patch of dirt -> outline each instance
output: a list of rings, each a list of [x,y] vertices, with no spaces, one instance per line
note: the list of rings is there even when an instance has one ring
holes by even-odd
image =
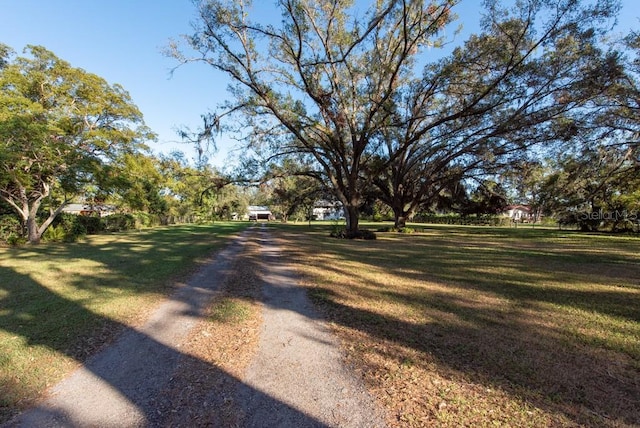
[[[239,426],[239,412],[234,403],[235,390],[256,351],[259,339],[261,321],[260,283],[255,270],[258,247],[256,243],[247,243],[245,251],[235,263],[232,269],[234,273],[224,285],[209,307],[205,319],[198,324],[181,346],[182,352],[195,358],[183,358],[164,392],[161,412],[169,414],[164,422],[164,426],[217,426],[232,427]],[[221,308],[229,313],[225,316],[217,316]]]

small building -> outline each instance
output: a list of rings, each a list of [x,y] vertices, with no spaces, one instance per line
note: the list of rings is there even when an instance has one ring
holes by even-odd
[[[314,204],[312,211],[312,215],[314,220],[335,220],[344,219],[344,212],[342,204],[338,202],[334,202],[325,200],[320,200]]]
[[[508,205],[503,212],[503,215],[510,218],[514,222],[523,223],[534,222],[534,215],[533,211],[530,206],[522,205]]]
[[[86,216],[92,216],[105,217],[114,214],[116,210],[115,206],[112,205],[96,204],[69,203],[62,210],[62,212],[72,214]]]
[[[248,206],[248,219],[251,221],[257,221],[264,220],[268,221],[274,218],[272,213],[267,206]]]

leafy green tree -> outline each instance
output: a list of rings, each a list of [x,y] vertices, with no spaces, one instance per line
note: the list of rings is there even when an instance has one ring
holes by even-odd
[[[487,179],[480,182],[476,188],[471,193],[461,213],[468,216],[470,214],[481,215],[485,214],[494,215],[498,214],[504,210],[508,203],[506,192],[502,185],[493,180]]]
[[[426,66],[422,77],[413,79],[402,91],[403,97],[394,99],[392,122],[382,132],[384,141],[378,163],[381,168],[372,167],[373,181],[380,191],[382,200],[393,209],[397,226],[401,227],[417,208],[437,199],[442,190],[464,178],[490,176],[519,163],[532,151],[539,153],[554,148],[577,135],[580,127],[592,126],[592,107],[602,95],[611,90],[623,75],[620,58],[616,52],[605,52],[598,48],[601,36],[606,33],[617,6],[616,2],[541,1],[520,3],[512,10],[501,8],[499,1],[484,1],[487,9],[481,34],[472,36],[450,56]]]
[[[158,216],[160,220],[167,214],[168,204],[161,194],[165,184],[165,180],[161,173],[157,159],[141,152],[124,154],[117,162],[104,169],[98,178],[103,184],[103,188],[107,189],[109,195],[104,198],[112,201],[118,205],[133,211],[141,211]]]
[[[527,160],[512,164],[506,171],[501,173],[501,181],[507,190],[509,202],[525,205],[530,207],[532,217],[534,222],[538,222],[544,214],[549,214],[554,197],[548,185],[550,178],[556,174],[557,170],[554,166],[554,162],[546,159]]]
[[[244,213],[248,204],[248,196],[231,178],[223,176],[214,168],[208,165],[191,166],[182,152],[175,152],[168,156],[162,156],[159,161],[160,176],[163,177],[163,186],[161,192],[168,207],[168,215],[177,221],[183,222],[202,221],[213,221],[217,219],[230,219],[233,213]]]
[[[609,58],[606,64],[617,78],[586,105],[590,113],[584,118],[570,122],[572,133],[570,137],[573,147],[558,156],[554,165],[555,171],[544,178],[542,188],[549,202],[549,211],[563,221],[577,223],[585,230],[595,230],[603,226],[614,229],[638,228],[637,220],[640,206],[640,110],[637,103],[640,98],[640,34],[633,32],[624,39],[625,54]],[[624,72],[618,72],[620,64],[624,64]],[[599,81],[600,77],[590,76],[593,82]]]
[[[393,211],[395,228],[403,228],[419,209],[437,203],[443,192],[460,181],[464,173],[463,169],[449,162],[447,152],[433,146],[425,146],[408,148],[400,153],[394,153],[392,161],[387,163],[383,160],[379,161],[385,165],[379,169],[374,162],[373,166],[374,172],[372,182],[376,189],[375,194],[379,200],[388,206]],[[427,149],[431,153],[426,153]]]
[[[420,211],[426,213],[437,213],[441,214],[456,213],[462,213],[467,205],[469,200],[468,190],[463,180],[458,181],[452,181],[441,189],[434,199],[425,204],[420,207]]]
[[[25,224],[30,242],[37,243],[44,232],[70,199],[104,167],[125,153],[137,150],[145,139],[152,138],[152,134],[144,125],[141,114],[126,91],[120,85],[110,85],[102,78],[70,65],[41,46],[28,46],[25,51],[30,55],[6,60],[0,71],[0,190],[0,197],[12,207]],[[45,202],[50,210],[47,219],[38,225],[38,213]]]
[[[0,43],[0,69],[4,68],[5,67],[9,64],[10,60],[10,58],[13,54],[13,50],[8,46],[4,44]]]
[[[274,154],[302,153],[313,159],[337,198],[343,205],[349,234],[358,234],[358,211],[364,190],[369,184],[363,177],[363,169],[381,142],[377,131],[390,119],[389,103],[415,66],[416,55],[438,42],[438,33],[451,19],[451,7],[457,1],[374,1],[363,16],[356,17],[354,2],[347,0],[278,0],[275,7],[282,15],[281,25],[265,25],[253,19],[250,1],[202,0],[196,2],[199,9],[199,20],[195,34],[187,40],[198,53],[194,60],[203,61],[229,76],[234,82],[232,93],[235,97],[226,110],[246,113],[246,119],[243,123],[253,127],[255,141],[271,145]],[[176,49],[172,53],[183,63],[191,60]]]
[[[329,193],[327,188],[322,183],[317,176],[304,165],[291,159],[286,159],[279,165],[272,165],[268,175],[268,183],[271,188],[271,192],[269,205],[272,212],[279,214],[283,221],[287,222],[289,218],[296,214],[301,215],[305,218],[310,215],[310,212],[316,202],[324,197]]]
[[[543,190],[550,195],[548,206],[549,212],[564,222],[576,223],[584,230],[597,230],[603,225],[615,229],[632,228],[637,221],[640,210],[640,169],[633,159],[633,151],[622,150],[617,146],[602,146],[594,150],[590,149],[576,154],[568,154],[560,160],[554,173],[547,176],[542,185]]]
[[[426,66],[421,77],[415,72],[425,48],[440,44],[439,31],[453,19],[452,10],[457,1],[377,1],[362,16],[357,16],[353,1],[280,0],[276,4],[283,16],[281,26],[262,24],[253,19],[249,2],[199,0],[200,22],[189,42],[198,53],[195,60],[203,61],[232,78],[234,100],[226,106],[226,112],[243,112],[253,132],[251,142],[267,144],[273,155],[304,154],[313,160],[345,210],[348,234],[357,234],[359,208],[374,182],[401,224],[418,206],[425,204],[462,173],[473,175],[505,165],[534,144],[548,144],[572,138],[585,113],[586,104],[605,91],[621,72],[617,55],[600,52],[597,41],[607,31],[619,5],[617,1],[583,2],[575,0],[524,1],[509,11],[494,0],[484,1],[487,12],[483,33],[472,37],[449,57]],[[175,49],[174,55],[183,62],[191,61]]]

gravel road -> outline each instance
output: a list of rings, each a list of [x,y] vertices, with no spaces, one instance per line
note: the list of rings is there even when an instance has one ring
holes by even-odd
[[[382,415],[362,385],[344,365],[338,344],[327,327],[319,318],[304,290],[296,285],[295,275],[281,255],[279,248],[270,241],[269,233],[263,228],[260,235],[263,265],[263,300],[264,306],[263,323],[259,347],[256,357],[250,366],[240,387],[240,397],[247,427],[384,427]]]
[[[185,359],[194,358],[181,351],[180,344],[197,326],[205,309],[223,283],[234,273],[231,268],[248,240],[257,240],[261,245],[261,277],[263,293],[263,324],[257,353],[242,379],[232,379],[233,391],[226,392],[233,395],[241,426],[250,427],[381,427],[385,425],[382,414],[359,380],[344,365],[338,344],[312,306],[303,289],[297,287],[294,273],[281,256],[279,248],[271,240],[267,226],[254,226],[241,235],[190,278],[175,294],[158,308],[143,327],[126,331],[114,344],[90,359],[80,368],[52,389],[46,399],[38,406],[20,415],[4,426],[11,427],[163,427],[169,410],[162,403],[162,392],[169,385],[176,367]],[[201,365],[203,370],[217,370],[214,366]]]

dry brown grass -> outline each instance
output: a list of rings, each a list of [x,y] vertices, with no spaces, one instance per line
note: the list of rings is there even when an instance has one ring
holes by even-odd
[[[326,238],[329,230],[282,226],[278,235],[315,301],[319,304],[341,340],[351,363],[357,367],[371,390],[390,412],[390,426],[635,426],[640,422],[640,240],[562,233],[554,231],[524,231],[466,228],[435,228],[416,235],[381,233],[376,241],[351,241]]]
[[[189,358],[183,358],[170,383],[163,394],[162,412],[170,415],[164,422],[164,426],[234,427],[239,426],[243,411],[234,404],[234,397],[243,375],[257,349],[261,322],[260,283],[256,275],[256,258],[258,247],[256,243],[246,243],[247,248],[235,263],[232,269],[234,273],[224,285],[208,309],[208,316],[193,329],[193,333],[181,345],[181,349]]]

